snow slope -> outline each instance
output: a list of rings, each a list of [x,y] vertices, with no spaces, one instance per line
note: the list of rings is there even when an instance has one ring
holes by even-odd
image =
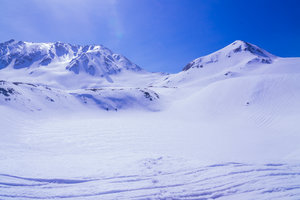
[[[11,82],[0,80],[0,104],[20,111],[29,112],[44,111],[51,112],[57,110],[73,111],[85,109],[102,109],[108,111],[112,110],[117,111],[120,109],[143,109],[155,111],[161,109],[162,105],[158,103],[160,96],[152,90],[148,88],[135,88],[127,87],[123,88],[117,87],[111,87],[95,88],[71,90],[64,90],[50,87],[46,85],[18,82]]]
[[[300,59],[277,57],[254,45],[241,41],[237,41],[214,53],[197,59],[188,64],[181,73],[173,74],[156,74],[124,67],[120,72],[106,73],[108,77],[90,73],[80,66],[78,72],[70,70],[72,64],[91,58],[73,58],[63,65],[59,60],[53,65],[35,77],[28,72],[32,70],[44,70],[42,65],[34,64],[27,68],[15,69],[12,64],[0,70],[0,121],[0,199],[165,199],[289,199],[300,199],[300,193],[300,134],[299,120],[300,116]],[[63,72],[72,78],[64,79]],[[98,63],[97,67],[102,69],[102,65]],[[111,83],[106,77],[113,79]]]
[[[163,81],[156,82],[157,86],[169,87],[174,86],[178,88],[176,93],[171,97],[176,100],[172,109],[183,114],[192,115],[196,117],[217,118],[238,116],[243,117],[247,120],[254,120],[259,124],[270,123],[279,118],[295,116],[297,120],[300,106],[299,104],[300,96],[300,58],[283,58],[275,56],[256,46],[242,41],[236,41],[226,47],[216,52],[206,56],[198,58],[187,65],[182,72],[175,74],[168,75]],[[194,112],[185,112],[185,110],[193,110]]]

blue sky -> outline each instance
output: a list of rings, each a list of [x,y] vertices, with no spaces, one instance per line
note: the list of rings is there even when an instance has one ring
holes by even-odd
[[[0,0],[0,38],[2,42],[11,39],[39,42],[48,42],[59,41],[77,44],[102,44],[116,52],[124,55],[137,64],[150,71],[179,72],[189,61],[217,50],[238,39],[253,43],[276,55],[285,57],[300,56],[300,0],[286,0],[282,1],[272,0],[137,0]]]

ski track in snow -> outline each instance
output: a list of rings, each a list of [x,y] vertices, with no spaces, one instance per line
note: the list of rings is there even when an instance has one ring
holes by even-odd
[[[225,163],[202,167],[187,169],[176,171],[160,172],[149,175],[139,174],[123,174],[118,176],[106,177],[83,177],[75,179],[61,179],[57,178],[49,179],[23,177],[6,174],[0,174],[0,199],[16,199],[20,200],[25,199],[190,199],[284,199],[299,199],[300,191],[300,165],[275,164],[257,165],[249,165],[238,163]],[[151,167],[155,167],[155,162],[153,162]],[[155,161],[164,161],[160,158]]]
[[[265,161],[261,161],[270,156],[259,149],[260,155],[256,153],[255,149],[263,148],[266,152],[270,151],[278,157],[272,143],[267,149],[264,142],[259,147],[259,142],[255,142],[256,146],[252,146],[250,141],[255,138],[259,141],[264,141],[260,132],[244,135],[245,143],[237,144],[234,140],[242,141],[237,134],[230,135],[230,130],[224,132],[215,130],[209,133],[209,128],[191,121],[189,125],[186,119],[183,127],[175,118],[169,118],[168,123],[163,121],[164,117],[156,114],[141,114],[115,113],[104,117],[98,114],[93,117],[82,115],[71,118],[71,115],[33,118],[32,116],[23,121],[24,116],[12,115],[16,123],[7,123],[13,121],[9,116],[5,118],[8,132],[13,126],[16,133],[10,132],[18,139],[13,138],[4,143],[0,141],[1,146],[0,157],[0,200],[55,199],[76,199],[80,200],[109,199],[198,199],[238,199],[287,199],[298,200],[300,196],[300,167],[299,162]],[[205,164],[200,160],[211,157],[213,161],[204,162],[209,164]],[[196,160],[188,155],[195,153]],[[245,162],[237,161],[246,156]],[[252,160],[261,160],[255,165]],[[226,139],[233,142],[227,144]],[[284,151],[278,147],[278,152]],[[232,152],[239,153],[231,156]],[[230,160],[238,162],[225,162]],[[206,125],[211,128],[211,124]],[[215,139],[219,138],[220,142]]]

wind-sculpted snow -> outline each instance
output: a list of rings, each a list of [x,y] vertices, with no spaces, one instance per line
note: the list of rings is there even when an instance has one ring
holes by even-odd
[[[183,169],[178,169],[174,166],[181,166],[180,162],[176,163],[172,163],[167,159],[161,157],[154,159],[147,159],[140,161],[139,166],[135,172],[130,174],[124,174],[121,170],[118,175],[112,176],[78,177],[75,179],[65,179],[53,178],[51,179],[16,176],[8,174],[0,174],[0,198],[5,199],[16,199],[20,200],[31,199],[133,199],[164,199],[168,200],[183,199],[191,200],[192,199],[221,199],[242,200],[251,199],[276,199],[280,200],[284,199],[295,200],[299,199],[300,191],[300,165],[277,164],[253,165],[238,163],[226,163],[207,166],[193,166]],[[170,169],[161,169],[160,165],[165,162],[169,164]]]

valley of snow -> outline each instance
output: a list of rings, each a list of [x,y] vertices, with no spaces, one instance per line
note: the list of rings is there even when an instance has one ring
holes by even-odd
[[[241,41],[237,41],[214,53],[197,59],[188,64],[182,72],[175,74],[149,73],[129,61],[119,62],[117,58],[124,58],[103,47],[81,47],[60,43],[50,44],[26,43],[10,41],[1,44],[0,65],[0,199],[151,199],[296,199],[300,197],[300,58],[282,58],[274,56],[254,45]],[[26,67],[15,67],[16,60],[20,63],[28,63]],[[78,59],[78,70],[69,70]],[[50,58],[48,65],[40,65]],[[33,59],[32,55],[40,55]],[[57,52],[68,52],[63,54]]]

